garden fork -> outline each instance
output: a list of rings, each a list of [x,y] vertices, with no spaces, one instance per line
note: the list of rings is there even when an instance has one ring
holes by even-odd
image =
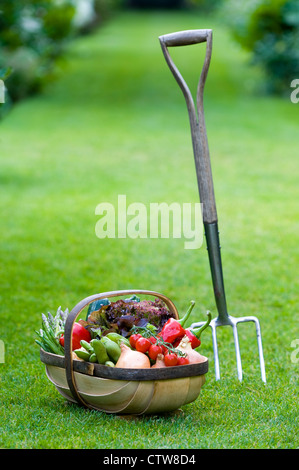
[[[187,105],[190,123],[194,157],[202,212],[214,294],[218,313],[218,317],[213,319],[210,323],[214,354],[216,380],[220,380],[220,372],[216,329],[220,326],[229,326],[233,328],[238,378],[241,382],[243,376],[237,325],[242,322],[255,322],[262,381],[266,382],[260,323],[255,316],[244,316],[236,318],[228,314],[224,286],[218,226],[218,221],[212,176],[208,144],[203,107],[203,91],[210,63],[212,47],[212,29],[203,30],[187,30],[164,35],[159,37],[160,42],[165,59],[174,77],[182,90]],[[197,90],[196,101],[196,108],[189,88],[174,63],[167,48],[194,44],[206,42],[206,54]],[[201,326],[204,322],[192,324],[192,327]]]

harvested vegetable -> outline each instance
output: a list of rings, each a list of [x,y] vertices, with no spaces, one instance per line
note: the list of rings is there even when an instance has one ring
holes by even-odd
[[[150,368],[151,366],[150,361],[147,355],[141,352],[133,350],[126,346],[123,342],[120,347],[121,349],[121,354],[115,366],[115,367],[122,368],[139,369]]]
[[[81,347],[85,348],[87,352],[88,351],[91,354],[95,353],[93,348],[88,341],[86,341],[82,339],[81,341],[80,339],[80,343]]]
[[[139,333],[135,333],[137,334],[131,334],[130,338],[129,339],[129,340],[131,347],[135,348],[137,339],[143,336]]]
[[[61,333],[64,329],[64,325],[69,312],[67,308],[64,312],[60,306],[54,318],[50,312],[48,315],[42,314],[42,325],[40,330],[35,332],[40,339],[34,341],[44,350],[44,351],[64,356],[64,349],[59,341],[59,337]]]
[[[135,346],[135,349],[140,352],[144,352],[143,353],[147,352],[152,344],[149,338],[146,338],[141,336],[141,337],[137,339]]]
[[[121,343],[121,345],[119,345],[115,342],[110,339],[106,336],[101,337],[101,341],[105,347],[108,355],[111,361],[115,363],[118,361],[121,354],[121,346],[125,343]]]
[[[128,339],[117,333],[113,332],[106,334],[105,336],[106,336],[110,339],[115,342],[120,346],[121,343],[125,343],[128,347],[131,347],[129,339]]]
[[[106,361],[105,364],[106,366],[111,367],[115,367],[115,366],[114,362],[110,361]]]
[[[158,299],[154,301],[141,301],[136,295],[128,299],[111,303],[108,298],[94,302],[89,307],[87,321],[80,320],[74,323],[72,329],[72,348],[74,357],[78,360],[101,364],[110,367],[136,368],[163,367],[176,366],[206,361],[205,357],[193,350],[201,344],[200,335],[209,324],[211,320],[211,313],[207,312],[208,318],[205,324],[198,329],[184,328],[194,306],[195,302],[191,302],[186,314],[179,320],[175,319],[165,306],[163,302]],[[55,317],[48,313],[48,317],[42,314],[42,329],[37,333],[40,339],[35,341],[46,351],[64,356],[64,328],[68,313],[68,309],[64,312],[59,308]],[[151,323],[148,319],[153,319],[156,323]]]
[[[139,351],[145,353],[150,358],[151,362],[155,362],[159,354],[165,355],[169,354],[175,355],[169,357],[167,363],[168,366],[172,365],[176,365],[178,357],[186,355],[185,353],[177,349],[175,349],[173,345],[164,341],[160,333],[157,335],[153,333],[149,325],[145,327],[133,327],[133,331],[140,331],[141,336],[137,339],[135,347],[138,348],[138,343],[140,344]],[[172,364],[170,364],[169,358],[172,358]],[[150,344],[150,347],[147,346]]]
[[[179,320],[172,318],[169,319],[164,326],[161,332],[162,337],[165,342],[173,344],[176,340],[181,339],[185,334],[184,326],[190,315],[195,303],[196,302],[192,301],[189,308],[183,318]]]
[[[152,368],[162,368],[166,367],[164,360],[164,355],[162,354],[158,354],[156,361],[154,365],[152,365]]]
[[[90,343],[90,344],[92,347],[97,358],[97,362],[100,364],[104,364],[109,361],[110,361],[108,354],[104,345],[99,339],[92,339]]]
[[[158,355],[163,353],[163,350],[161,345],[157,344],[151,344],[150,349],[149,347],[148,354],[149,356],[152,361],[156,361]]]
[[[181,340],[181,341],[177,348],[175,348],[179,351],[183,352],[184,354],[188,359],[190,364],[205,362],[207,359],[206,357],[202,355],[194,349],[192,347],[191,342],[187,335]]]
[[[178,355],[173,352],[168,352],[168,353],[164,355],[164,360],[165,364],[167,367],[172,366],[176,366],[178,362]]]
[[[194,329],[189,328],[185,329],[185,333],[188,337],[190,340],[192,348],[194,349],[200,346],[201,342],[200,337],[201,337],[201,333],[207,328],[211,321],[211,314],[208,310],[207,314],[208,318],[205,324],[198,328]]]
[[[83,347],[79,348],[81,349],[75,349],[73,352],[81,359],[86,360],[84,361],[89,361],[90,355],[90,353]]]
[[[92,353],[89,358],[89,362],[94,363],[98,362],[97,361],[97,357],[95,353]]]
[[[124,337],[130,337],[132,326],[145,326],[150,323],[156,331],[161,331],[166,322],[173,317],[173,313],[169,311],[165,303],[161,299],[149,300],[144,300],[140,301],[138,297],[134,296],[129,299],[112,302],[102,300],[100,304],[97,304],[100,308],[94,311],[92,303],[90,309],[90,313],[87,318],[83,325],[92,332],[100,335],[112,332],[118,333]]]
[[[79,349],[81,346],[80,342],[83,340],[90,342],[91,338],[91,335],[89,331],[79,322],[75,322],[73,326],[72,337],[72,350]],[[63,348],[64,346],[64,335],[62,335],[59,340],[60,343]]]
[[[186,365],[190,363],[189,358],[186,356],[178,356],[177,365]]]

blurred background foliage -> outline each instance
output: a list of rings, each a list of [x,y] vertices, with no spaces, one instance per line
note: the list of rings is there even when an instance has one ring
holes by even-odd
[[[5,102],[0,110],[3,116],[13,103],[40,91],[44,85],[55,77],[55,66],[58,58],[62,56],[69,41],[81,34],[88,34],[110,18],[112,14],[124,9],[192,9],[202,14],[218,14],[230,29],[234,39],[251,53],[251,62],[265,71],[264,91],[282,95],[289,91],[290,82],[299,76],[299,0],[225,0],[23,0],[0,0],[0,78],[5,79]]]
[[[225,20],[232,32],[233,37],[241,46],[250,51],[251,55],[251,63],[260,67],[265,71],[264,91],[271,93],[280,95],[289,94],[290,86],[290,82],[295,78],[299,78],[299,4],[298,0],[244,0],[241,2],[237,0],[229,0],[224,4],[223,11]]]
[[[62,56],[69,41],[81,34],[89,33],[107,19],[113,10],[121,5],[119,0],[22,0],[1,0],[0,5],[0,78],[6,77],[5,84],[6,88],[5,103],[2,109],[2,115],[10,108],[11,104],[40,91],[42,87],[55,77],[55,67],[58,58]]]

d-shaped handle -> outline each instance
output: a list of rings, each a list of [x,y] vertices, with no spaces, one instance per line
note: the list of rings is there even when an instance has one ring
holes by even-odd
[[[172,73],[183,93],[186,101],[189,115],[193,148],[200,199],[203,206],[203,219],[204,223],[213,223],[217,222],[217,215],[212,176],[208,144],[203,107],[203,92],[211,58],[212,42],[212,29],[204,29],[202,30],[190,30],[171,33],[159,37],[160,42],[165,59]],[[185,81],[173,61],[167,48],[201,43],[206,41],[206,54],[199,81],[197,90],[196,103],[195,107],[191,93]]]
[[[209,29],[204,30],[188,30],[167,34],[159,37],[160,42],[164,43],[166,47],[184,46],[187,45],[195,44],[207,41],[209,35],[213,31]]]

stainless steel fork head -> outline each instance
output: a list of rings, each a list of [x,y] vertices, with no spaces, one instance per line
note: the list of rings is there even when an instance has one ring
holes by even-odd
[[[241,382],[243,378],[243,374],[241,358],[239,340],[237,326],[238,323],[251,322],[255,323],[259,356],[261,373],[261,377],[264,383],[266,383],[265,365],[264,360],[262,343],[261,334],[261,330],[259,320],[255,316],[251,316],[235,317],[229,315],[223,320],[218,317],[211,320],[210,325],[212,332],[212,339],[214,355],[215,371],[215,376],[216,380],[220,380],[220,370],[218,348],[216,328],[222,326],[228,326],[232,327],[233,331],[234,340],[236,357],[238,378]],[[202,326],[205,322],[196,322],[191,325],[191,328],[196,328]]]

